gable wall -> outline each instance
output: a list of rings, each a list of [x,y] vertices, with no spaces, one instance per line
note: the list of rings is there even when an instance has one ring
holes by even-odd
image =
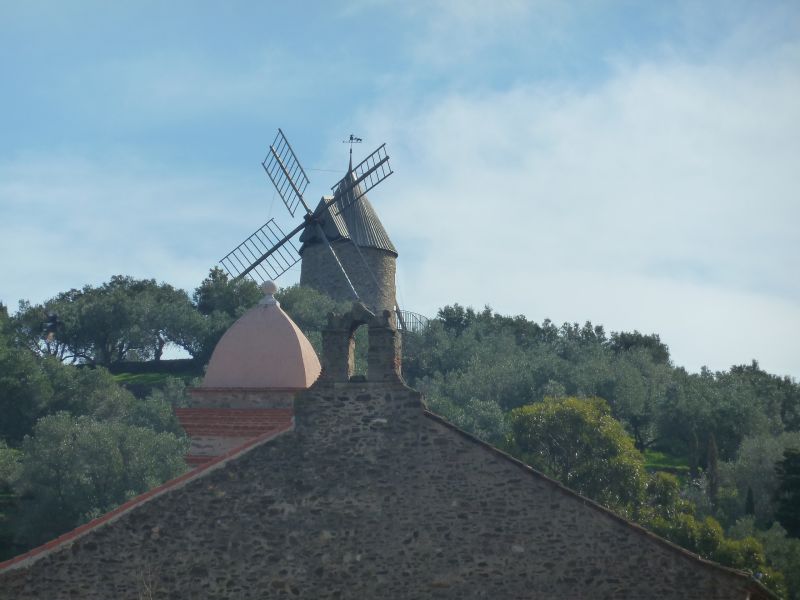
[[[294,430],[255,448],[221,468],[145,504],[29,566],[0,574],[0,598],[261,598],[270,597],[337,598],[746,598],[744,577],[709,566],[642,533],[424,413],[419,395],[399,383],[351,383],[322,381],[296,398]]]

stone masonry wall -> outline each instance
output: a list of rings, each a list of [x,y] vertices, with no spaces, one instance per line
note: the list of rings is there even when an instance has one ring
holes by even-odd
[[[264,389],[242,388],[210,388],[197,387],[188,389],[187,406],[193,408],[291,408],[297,389]]]
[[[267,441],[177,489],[173,489],[27,565],[0,573],[0,599],[120,598],[215,599],[307,598],[312,599],[425,598],[613,598],[738,599],[767,597],[743,575],[699,560],[613,515],[426,412],[420,395],[400,381],[394,330],[362,311],[350,324],[369,320],[372,358],[369,381],[350,381],[344,365],[333,356],[324,357],[324,374],[316,384],[295,398],[295,429]],[[347,340],[347,321],[332,319],[325,352],[339,352]]]
[[[298,398],[295,431],[284,434],[182,488],[161,496],[26,568],[0,574],[0,599],[212,598],[553,598],[747,598],[743,579],[704,564],[645,535],[423,413],[419,395],[399,385],[330,382],[317,386]]]
[[[360,248],[369,268],[367,268],[352,243],[345,240],[339,240],[331,243],[355,287],[363,303],[372,310],[378,313],[384,310],[394,311],[395,299],[395,285],[396,257],[388,252],[372,248]],[[325,244],[316,243],[306,246],[302,254],[300,283],[326,293],[334,299],[351,302],[355,299],[342,273]],[[370,273],[370,269],[378,282],[378,286]]]

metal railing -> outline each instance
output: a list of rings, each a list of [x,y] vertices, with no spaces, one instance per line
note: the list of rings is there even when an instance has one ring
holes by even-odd
[[[400,309],[399,314],[400,317],[398,325],[400,326],[401,331],[407,331],[413,333],[419,333],[428,327],[429,323],[429,319],[423,315],[413,312]]]

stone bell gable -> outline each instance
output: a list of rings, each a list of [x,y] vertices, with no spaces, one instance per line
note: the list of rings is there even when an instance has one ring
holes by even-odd
[[[399,340],[388,314],[377,315],[358,305],[348,315],[330,318],[324,337],[321,377],[294,398],[294,425],[281,432],[263,435],[150,494],[70,537],[0,567],[0,599],[55,598],[211,598],[218,599],[305,598],[313,599],[418,598],[591,598],[760,599],[772,596],[746,574],[705,561],[621,518],[425,410],[421,395],[401,381]],[[363,325],[370,329],[367,377],[352,376],[352,342],[355,330]]]
[[[321,382],[337,381],[350,383],[354,369],[355,331],[362,326],[366,326],[368,330],[367,380],[374,383],[379,382],[401,384],[401,336],[395,327],[391,312],[385,309],[379,317],[372,313],[364,304],[354,303],[350,312],[344,315],[329,314],[327,326],[322,333],[323,349]]]

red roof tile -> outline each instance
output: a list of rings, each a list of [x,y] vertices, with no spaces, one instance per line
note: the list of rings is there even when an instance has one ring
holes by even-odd
[[[223,437],[254,437],[269,432],[286,428],[291,422],[294,411],[290,408],[252,409],[184,408],[176,408],[175,413],[181,425],[190,437],[204,436]]]

